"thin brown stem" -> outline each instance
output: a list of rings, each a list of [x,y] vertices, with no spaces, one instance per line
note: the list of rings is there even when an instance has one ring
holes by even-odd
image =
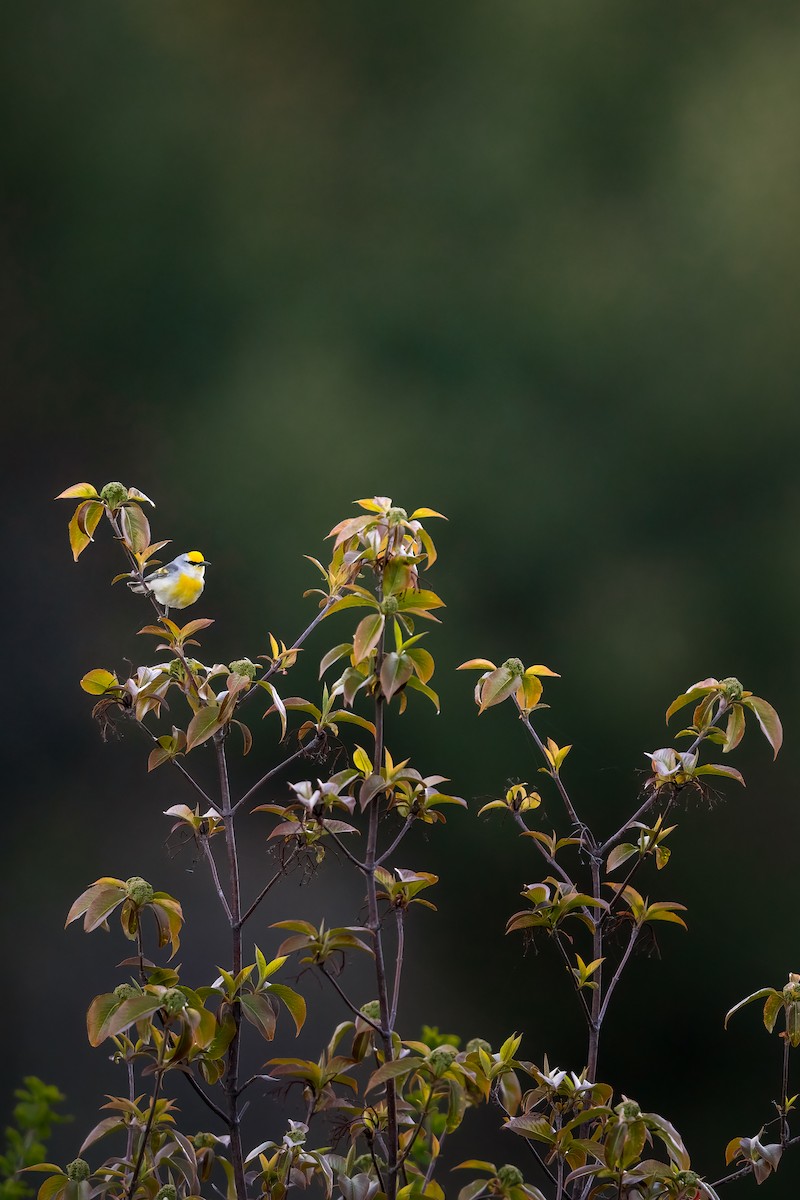
[[[319,963],[318,965],[321,972],[331,983],[350,1011],[360,1019],[369,1025],[382,1037],[384,1037],[384,1031],[381,1026],[366,1015],[353,1003],[341,987],[338,982],[335,976],[330,973],[325,967],[323,963]]]
[[[217,894],[226,916],[229,924],[232,922],[232,917],[231,910],[220,881],[216,863],[208,838],[201,834],[200,839],[204,855],[209,865]]]
[[[579,828],[586,833],[590,833],[579,818],[559,772],[550,768],[550,762],[544,745],[538,733],[532,724],[529,715],[521,710],[519,703],[515,700],[523,724],[539,750],[545,762],[548,766],[548,773],[555,783],[563,802],[569,819],[574,827]]]
[[[316,616],[289,648],[290,653],[299,649],[327,614],[329,609],[340,599],[339,594],[330,596]],[[240,704],[251,698],[259,689],[260,683],[267,681],[274,673],[280,669],[280,661],[271,664],[241,699]]]
[[[404,947],[404,909],[397,907],[395,911],[397,930],[397,945],[393,991],[389,1023],[389,1029],[394,1029],[399,1002],[400,986],[403,965]]]
[[[203,799],[205,803],[216,810],[214,802],[208,794],[176,757],[169,760],[172,764],[184,777]],[[137,724],[155,744],[159,744],[158,739],[152,731],[141,721],[137,720]]]
[[[789,1074],[790,1041],[788,1036],[784,1033],[784,1041],[781,1088],[781,1126],[780,1143],[783,1148],[787,1145],[789,1137],[789,1129],[787,1109]]]
[[[155,1115],[157,1103],[159,1098],[164,1071],[163,1064],[163,1058],[168,1036],[166,1028],[163,1032],[162,1044],[159,1050],[158,1065],[156,1070],[154,1086],[147,1120],[138,1153],[133,1173],[127,1192],[127,1200],[131,1200],[137,1185],[147,1145],[150,1135]]]
[[[564,869],[537,838],[531,838],[537,849],[553,871],[571,888],[575,887],[574,882]],[[531,832],[520,813],[514,812],[512,813],[515,822],[524,834],[529,835]]]
[[[590,1082],[596,1082],[601,1022],[601,1012],[603,992],[602,980],[603,966],[601,962],[595,973],[594,980],[597,986],[592,993],[587,1060],[587,1076]],[[592,956],[593,960],[600,960],[603,956],[603,928],[599,916],[595,916],[593,923],[593,939]],[[601,900],[601,862],[596,853],[591,860],[592,886],[593,899]]]
[[[232,956],[232,974],[237,977],[242,968],[242,942],[239,870],[235,831],[235,818],[232,811],[230,786],[223,734],[218,732],[213,739],[219,777],[220,813],[224,824],[229,872],[229,897],[228,901]],[[246,1186],[238,1104],[241,1022],[241,1005],[236,999],[231,1006],[235,1032],[228,1048],[224,1087],[228,1102],[228,1125],[230,1136],[230,1147],[237,1200],[246,1200]]]
[[[252,799],[262,786],[279,774],[293,762],[313,752],[321,739],[315,735],[308,744],[300,746],[297,750],[280,763],[271,769],[248,790],[231,808],[231,813],[236,813],[238,809]]]
[[[591,1011],[584,994],[574,974],[569,958],[558,931],[554,933],[554,939],[564,961],[567,971],[583,1010],[587,1022],[587,1026],[591,1029],[592,1019]]]
[[[321,818],[321,823],[345,856],[360,872],[366,873],[366,866],[351,852],[343,841],[336,832],[328,827],[324,818]]]
[[[240,918],[238,924],[239,928],[243,927],[246,922],[254,913],[263,900],[269,892],[285,874],[290,864],[300,851],[296,846],[278,871],[271,878],[247,910]]]
[[[634,923],[629,941],[613,976],[606,990],[601,1006],[598,1018],[600,1026],[604,1020],[613,994],[620,980],[633,951],[640,932],[640,926]]]
[[[433,1099],[433,1090],[432,1087],[420,1113],[419,1117],[410,1137],[401,1153],[398,1155],[397,1164],[398,1169],[403,1165],[409,1156],[418,1137],[422,1129],[430,1110],[430,1106]]]
[[[380,866],[393,855],[409,830],[414,820],[410,815],[406,820],[400,831],[386,851],[383,852],[376,860],[375,865]]]

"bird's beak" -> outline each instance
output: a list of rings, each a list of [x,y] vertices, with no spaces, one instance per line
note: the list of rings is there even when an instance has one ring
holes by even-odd
[[[208,566],[212,564],[207,560],[203,560],[203,562],[197,565],[199,565]]]

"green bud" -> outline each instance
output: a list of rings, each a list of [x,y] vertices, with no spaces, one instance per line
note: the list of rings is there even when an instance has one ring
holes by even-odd
[[[635,1101],[625,1100],[617,1106],[614,1110],[621,1120],[627,1122],[632,1122],[640,1119],[642,1114],[639,1106]]]
[[[518,1187],[522,1185],[524,1181],[524,1177],[521,1171],[515,1166],[511,1164],[507,1164],[498,1169],[497,1178],[505,1188]]]
[[[797,1003],[800,999],[800,983],[794,982],[786,985],[783,989],[783,994],[784,1000],[788,1003]]]
[[[696,1172],[689,1170],[685,1170],[678,1172],[675,1178],[675,1182],[680,1189],[691,1190],[696,1189],[699,1182],[699,1178]]]
[[[476,1052],[480,1049],[483,1049],[487,1054],[492,1055],[492,1048],[490,1043],[484,1039],[479,1037],[468,1040],[466,1047],[466,1053],[472,1053]]]
[[[100,498],[113,510],[118,509],[128,498],[128,489],[119,482],[109,482],[101,489]]]
[[[184,677],[184,666],[180,659],[175,658],[169,662],[167,670],[170,678],[177,681],[183,681]]]
[[[720,681],[720,685],[728,702],[736,702],[741,700],[744,691],[743,686],[737,678],[733,677],[729,677]]]
[[[122,1002],[140,994],[140,990],[134,985],[127,983],[123,983],[116,987],[113,994]]]
[[[405,509],[398,507],[391,507],[387,513],[387,518],[389,525],[397,525],[409,519]]]
[[[350,1178],[358,1174],[368,1174],[371,1170],[375,1170],[372,1158],[368,1153],[357,1157],[353,1163]]]
[[[65,1167],[65,1174],[69,1180],[75,1182],[83,1182],[89,1179],[91,1172],[89,1165],[83,1158],[76,1158]]]
[[[517,676],[522,676],[525,670],[524,665],[519,658],[508,658],[502,665],[502,667]]]
[[[396,596],[390,595],[381,602],[381,611],[386,615],[393,615],[398,611],[399,605]]]
[[[457,1052],[456,1048],[450,1045],[441,1045],[433,1050],[428,1057],[428,1062],[436,1075],[442,1075],[448,1070]]]
[[[231,661],[230,666],[231,672],[248,678],[252,681],[255,677],[258,669],[257,665],[247,658]]]
[[[380,1021],[381,1014],[379,1001],[375,1000],[366,1003],[360,1007],[363,1015],[373,1021],[378,1022]]]
[[[171,988],[166,991],[162,1000],[162,1006],[170,1016],[175,1016],[185,1009],[188,1003],[186,996],[178,988]]]
[[[191,1140],[196,1149],[208,1149],[212,1148],[216,1145],[217,1139],[213,1134],[205,1132],[198,1132]]]
[[[125,887],[128,898],[132,900],[137,907],[141,907],[151,902],[153,898],[154,891],[151,885],[141,877],[130,877],[126,882]]]
[[[177,1200],[177,1189],[175,1185],[171,1184],[166,1184],[160,1188],[160,1189],[156,1194],[155,1200]]]

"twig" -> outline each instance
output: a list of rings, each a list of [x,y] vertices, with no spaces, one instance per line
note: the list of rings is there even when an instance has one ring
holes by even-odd
[[[203,799],[210,807],[216,809],[214,802],[208,794],[175,756],[169,760],[187,780]],[[141,720],[137,720],[137,724],[150,738],[154,743],[159,744],[159,740],[151,730]]]
[[[226,1125],[228,1124],[228,1119],[225,1113],[206,1093],[192,1074],[190,1068],[180,1072],[181,1076],[185,1078],[189,1084],[198,1096],[205,1104],[218,1118],[222,1122]]]
[[[326,969],[324,963],[319,963],[318,966],[321,972],[331,983],[339,995],[352,1013],[369,1025],[383,1038],[386,1032],[374,1021],[363,1013],[349,998],[343,990],[334,976]]]
[[[294,761],[314,751],[321,739],[316,735],[306,745],[302,745],[291,755],[271,769],[248,790],[236,803],[232,805],[231,812],[236,813],[241,806],[251,799],[260,788],[272,778],[280,773]]]
[[[289,648],[289,653],[298,650],[327,614],[329,610],[341,597],[337,594],[330,597],[317,615]],[[269,679],[280,667],[280,659],[269,666],[242,698],[240,704],[251,698],[259,689],[259,685]]]
[[[788,1035],[784,1033],[784,1044],[781,1091],[781,1127],[780,1142],[782,1149],[786,1146],[789,1135],[789,1129],[787,1108],[789,1073],[789,1061],[790,1043]]]
[[[596,1082],[601,1022],[600,1016],[603,992],[602,983],[603,966],[602,961],[596,970],[594,982],[598,983],[592,994],[587,1061],[587,1076],[592,1083]],[[603,956],[603,928],[599,917],[595,915],[593,923],[593,933],[592,956],[594,960],[601,960]],[[592,894],[594,899],[601,900],[601,860],[596,851],[591,860]]]
[[[390,1014],[389,1025],[390,1029],[394,1029],[399,1001],[400,982],[402,973],[404,949],[404,909],[397,907],[395,911],[398,937],[393,992]]]
[[[564,784],[558,771],[550,769],[548,773],[555,783],[560,794],[569,818],[574,826],[590,834],[588,829],[579,818]],[[550,763],[544,744],[532,724],[528,715],[521,710],[518,702],[515,697],[515,703],[520,714],[520,719],[535,743],[546,763]]]
[[[414,818],[409,816],[396,837],[387,850],[375,860],[375,865],[380,866],[389,858],[393,855],[413,823]]]
[[[299,852],[296,846],[289,856],[286,861],[265,886],[244,914],[240,918],[238,922],[238,927],[241,928],[253,914],[262,901],[266,896],[274,885],[285,875],[289,865]]]
[[[591,1028],[592,1018],[591,1011],[581,988],[573,972],[572,966],[557,929],[554,934],[555,941],[562,956],[577,996],[583,1008],[587,1023]]]
[[[620,979],[635,946],[640,930],[640,926],[634,924],[631,933],[628,944],[613,976],[607,988],[598,1016],[598,1020],[601,1025],[604,1019],[613,993]]]
[[[156,1074],[155,1082],[148,1116],[132,1177],[127,1192],[127,1200],[131,1200],[137,1184],[147,1144],[151,1131],[161,1087],[163,1076],[163,1061],[160,1061]],[[163,1054],[168,1035],[165,1029],[158,1059],[163,1060]]]
[[[208,862],[217,894],[230,926],[233,920],[230,907],[220,881],[216,864],[207,836],[201,835],[200,839],[204,855]]]
[[[343,841],[336,832],[328,827],[324,818],[320,818],[320,822],[333,839],[341,851],[356,868],[362,873],[366,873],[366,866],[351,852]]]
[[[550,867],[571,889],[575,887],[574,882],[568,874],[546,848],[538,839],[532,838],[538,850]],[[520,829],[526,834],[531,834],[530,830],[520,813],[513,812],[513,818]]]

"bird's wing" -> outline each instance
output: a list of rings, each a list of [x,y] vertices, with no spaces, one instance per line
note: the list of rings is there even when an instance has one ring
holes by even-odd
[[[167,567],[161,567],[150,573],[144,577],[144,581],[147,582],[165,577],[170,573]]]

